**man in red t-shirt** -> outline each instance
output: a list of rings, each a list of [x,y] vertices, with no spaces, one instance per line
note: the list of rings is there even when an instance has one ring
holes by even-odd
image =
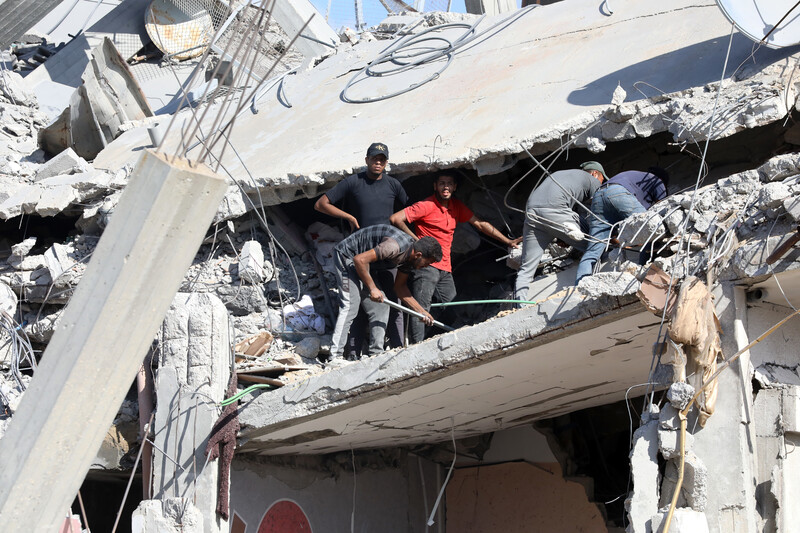
[[[442,174],[435,178],[433,185],[434,194],[427,198],[393,214],[390,218],[391,223],[416,239],[427,236],[433,237],[440,244],[443,254],[442,260],[424,268],[412,272],[410,285],[413,297],[428,312],[434,296],[440,302],[448,302],[453,300],[456,294],[452,273],[450,253],[455,228],[458,223],[468,222],[478,230],[508,246],[517,247],[522,238],[512,240],[505,236],[491,224],[476,217],[468,207],[453,197],[457,187],[455,178],[448,174]],[[424,325],[419,318],[410,318],[409,335],[411,343],[421,342],[424,338]],[[416,234],[409,229],[408,223],[415,224]],[[408,274],[398,273],[397,280],[405,282],[399,278]]]

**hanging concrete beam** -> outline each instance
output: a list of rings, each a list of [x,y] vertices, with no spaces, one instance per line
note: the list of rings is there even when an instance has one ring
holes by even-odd
[[[509,12],[517,9],[516,1],[511,0],[465,0],[465,6],[467,13],[476,14],[480,14],[495,15],[501,13]]]
[[[313,15],[312,19],[299,38],[295,42],[294,47],[307,58],[317,57],[333,50],[339,41],[338,36],[314,7],[309,0],[291,0],[287,1],[274,2],[272,12],[274,19],[287,35],[294,36]]]
[[[0,523],[4,532],[52,532],[61,523],[136,373],[226,190],[226,181],[205,168],[148,151],[143,154],[84,275],[72,298],[4,438],[0,442]]]

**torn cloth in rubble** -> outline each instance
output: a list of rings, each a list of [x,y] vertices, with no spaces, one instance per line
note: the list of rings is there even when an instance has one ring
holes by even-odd
[[[229,516],[229,499],[230,469],[236,445],[236,437],[240,427],[238,419],[238,401],[226,406],[212,429],[205,451],[209,461],[219,458],[220,462],[219,482],[216,512],[226,521]],[[225,397],[231,397],[237,393],[238,382],[237,375],[234,371],[230,378]]]
[[[300,300],[283,308],[283,311],[286,322],[296,331],[306,331],[313,330],[320,334],[325,333],[325,319],[316,313],[312,300],[308,295],[303,295]]]
[[[668,333],[671,340],[668,350],[683,352],[674,354],[677,359],[685,358],[685,369],[686,381],[697,390],[714,374],[718,357],[722,357],[721,343],[719,335],[721,328],[714,309],[713,299],[705,284],[693,275],[685,279],[682,283],[668,329]],[[714,411],[718,390],[716,380],[709,384],[696,401],[699,411],[698,422],[702,427]]]
[[[716,370],[716,359],[722,357],[721,345],[719,335],[721,328],[714,309],[713,299],[705,284],[697,278],[692,276],[686,278],[678,288],[671,276],[652,264],[642,283],[637,295],[644,305],[657,316],[662,316],[666,305],[666,316],[669,321],[665,363],[674,366],[673,381],[686,381],[698,390],[702,385]],[[707,387],[697,400],[699,412],[698,422],[702,427],[714,411],[717,395],[717,385],[716,381]]]

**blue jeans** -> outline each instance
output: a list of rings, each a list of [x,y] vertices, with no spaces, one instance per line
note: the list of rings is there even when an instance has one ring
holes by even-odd
[[[576,278],[576,283],[585,276],[591,275],[596,264],[600,259],[611,231],[611,225],[621,221],[636,213],[640,213],[646,210],[633,194],[619,184],[610,184],[599,189],[592,197],[591,210],[594,215],[589,217],[589,234],[591,238],[578,266]]]

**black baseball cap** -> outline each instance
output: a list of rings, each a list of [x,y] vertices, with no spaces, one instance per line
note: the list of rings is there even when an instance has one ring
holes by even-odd
[[[388,160],[389,154],[387,145],[383,143],[374,143],[369,146],[366,155],[368,157],[372,157],[380,154],[384,155]]]

